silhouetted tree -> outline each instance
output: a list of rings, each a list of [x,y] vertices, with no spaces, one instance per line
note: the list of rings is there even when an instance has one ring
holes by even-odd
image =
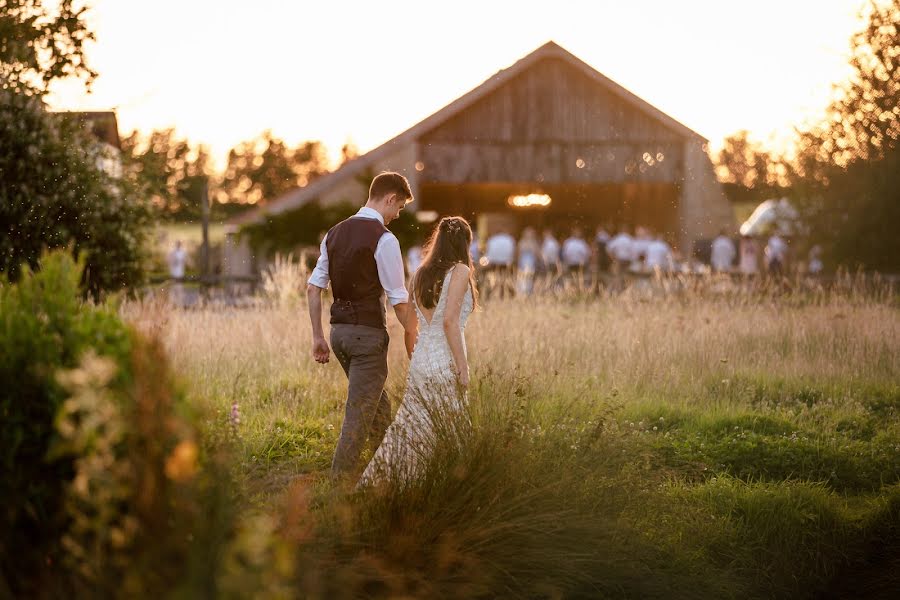
[[[348,140],[341,148],[341,165],[342,165],[360,156],[359,150],[356,144],[352,140]]]
[[[71,76],[82,77],[88,87],[97,75],[85,62],[84,43],[94,39],[94,34],[88,29],[84,19],[87,7],[74,0],[61,0],[49,3],[55,8],[47,8],[42,0],[3,0],[0,10],[0,89],[9,90],[28,95],[43,95],[54,80]]]
[[[851,37],[851,78],[835,88],[835,96],[822,121],[798,133],[798,150],[792,182],[813,239],[822,244],[830,264],[862,265],[869,268],[900,271],[900,237],[896,233],[896,223],[900,222],[900,152],[897,147],[900,136],[900,73],[897,68],[900,61],[900,0],[872,0],[863,11],[865,26]]]
[[[726,138],[720,152],[714,157],[718,179],[723,185],[726,194],[731,202],[759,202],[770,197],[783,195],[783,175],[785,168],[781,157],[764,149],[761,144],[749,138],[747,130],[741,130]]]
[[[290,148],[281,140],[274,137],[270,131],[266,131],[259,138],[239,144],[229,152],[228,162],[217,193],[217,199],[221,202],[233,202],[251,204],[272,200],[293,189],[307,185],[317,177],[328,172],[328,161],[325,147],[318,141],[307,141],[294,148]]]
[[[148,136],[142,136],[135,130],[122,140],[123,160],[126,169],[134,175],[142,194],[149,199],[160,217],[173,220],[186,221],[196,220],[200,213],[200,203],[203,189],[213,172],[209,152],[203,145],[193,146],[187,140],[177,138],[173,129],[152,131]]]

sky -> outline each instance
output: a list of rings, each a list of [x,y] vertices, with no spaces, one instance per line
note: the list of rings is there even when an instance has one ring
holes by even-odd
[[[825,108],[833,83],[846,79],[850,35],[860,27],[857,15],[862,0],[615,0],[576,1],[548,0],[427,2],[423,1],[183,0],[91,0],[88,22],[98,39],[88,47],[88,63],[100,74],[89,95],[78,82],[56,84],[48,102],[57,110],[117,110],[121,134],[170,127],[193,142],[208,144],[220,168],[230,148],[269,129],[291,144],[314,139],[324,142],[334,160],[349,139],[365,152],[394,137],[551,39],[607,76],[709,139],[714,151],[727,135],[746,128],[753,137],[777,148],[790,138],[792,127]]]

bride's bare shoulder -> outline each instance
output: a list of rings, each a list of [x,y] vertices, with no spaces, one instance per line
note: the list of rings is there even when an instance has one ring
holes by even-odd
[[[450,269],[450,275],[447,293],[449,301],[453,302],[454,300],[459,301],[465,293],[468,288],[469,282],[469,267],[462,263],[458,263]]]
[[[469,266],[465,264],[460,262],[451,267],[452,277],[468,277],[470,270]]]

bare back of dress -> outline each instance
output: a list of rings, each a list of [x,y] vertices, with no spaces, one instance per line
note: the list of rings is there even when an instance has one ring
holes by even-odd
[[[406,389],[402,403],[393,422],[387,431],[381,444],[360,479],[360,485],[367,485],[396,475],[403,480],[409,480],[433,446],[437,429],[455,420],[465,408],[466,398],[459,386],[453,367],[453,358],[443,325],[450,279],[453,267],[445,275],[439,299],[430,321],[426,319],[413,297],[412,303],[418,319],[419,333],[410,362]],[[464,353],[466,350],[464,330],[474,306],[472,291],[467,289],[460,312],[459,324]]]

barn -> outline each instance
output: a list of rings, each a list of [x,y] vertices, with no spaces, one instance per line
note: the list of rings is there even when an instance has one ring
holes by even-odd
[[[390,169],[405,174],[410,181],[416,200],[408,207],[425,223],[445,215],[464,215],[472,221],[483,238],[499,223],[516,230],[526,226],[552,227],[561,233],[575,224],[591,230],[596,224],[646,226],[662,233],[676,248],[689,252],[696,240],[709,237],[723,227],[733,227],[733,214],[706,153],[706,139],[617,84],[554,42],[547,43],[410,129],[316,181],[236,217],[231,223],[232,229],[298,208],[309,202],[327,203],[365,200],[364,175]],[[237,242],[231,237],[232,271],[237,265]]]

